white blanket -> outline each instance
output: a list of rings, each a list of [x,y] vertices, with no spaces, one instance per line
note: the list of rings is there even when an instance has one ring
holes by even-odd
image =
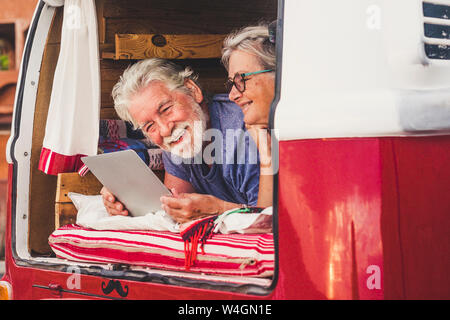
[[[109,215],[104,206],[100,195],[90,196],[69,192],[68,195],[78,210],[76,222],[80,226],[97,230],[144,230],[167,231],[178,233],[180,230],[180,224],[176,222],[164,211],[151,212],[144,216],[139,217],[121,216],[113,216]],[[272,233],[272,206],[264,210],[260,213],[232,213],[235,209],[227,211],[220,215],[215,221],[215,227],[214,232],[223,234],[238,233]]]

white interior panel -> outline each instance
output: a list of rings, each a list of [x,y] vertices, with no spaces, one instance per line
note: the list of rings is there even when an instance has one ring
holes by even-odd
[[[439,134],[448,133],[450,128],[450,61],[429,59],[425,53],[424,19],[421,0],[286,0],[284,10],[283,43],[281,86],[281,97],[275,113],[275,126],[278,130],[279,140],[310,139],[315,138],[388,136],[418,134]],[[433,19],[444,24],[450,22],[448,19]],[[450,5],[450,1],[439,0],[438,3]]]

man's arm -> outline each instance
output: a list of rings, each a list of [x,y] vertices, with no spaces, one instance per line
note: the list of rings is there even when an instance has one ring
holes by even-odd
[[[173,196],[165,196],[161,197],[162,207],[175,221],[182,223],[208,216],[219,214],[234,208],[240,207],[240,204],[233,203],[225,201],[211,195],[192,193],[183,193],[181,194],[177,194]]]
[[[173,195],[161,197],[162,207],[172,218],[178,222],[183,223],[206,216],[218,214],[223,212],[240,206],[240,204],[233,203],[222,200],[212,195],[198,194],[190,183],[166,172],[165,177],[165,185],[172,191]]]
[[[171,174],[166,171],[165,174],[164,183],[167,188],[172,191],[174,189],[179,193],[193,193],[196,191],[195,190],[191,183],[187,181],[177,177]]]
[[[166,172],[164,182],[167,188],[171,190],[173,194],[172,196],[166,196],[161,198],[162,208],[175,220],[182,223],[202,217],[217,214],[240,206],[241,205],[225,201],[211,195],[198,194],[190,183]],[[102,198],[106,209],[110,215],[127,215],[129,214],[124,205],[104,186],[101,191]]]

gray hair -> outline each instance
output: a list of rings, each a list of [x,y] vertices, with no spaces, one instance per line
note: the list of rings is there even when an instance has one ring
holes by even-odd
[[[234,50],[240,50],[255,55],[264,69],[276,69],[276,56],[275,45],[269,41],[269,31],[268,29],[269,25],[265,23],[262,23],[258,25],[245,27],[233,32],[226,37],[223,43],[222,56],[222,62],[226,69],[229,70],[229,59]]]
[[[160,81],[164,83],[169,90],[180,90],[188,94],[192,93],[184,86],[187,79],[193,80],[198,85],[197,81],[198,77],[190,67],[184,68],[169,61],[157,58],[152,58],[140,61],[128,67],[123,73],[119,80],[112,89],[112,96],[114,100],[114,107],[119,117],[126,121],[130,121],[136,129],[138,125],[130,114],[128,109],[132,96],[147,86],[153,81]]]

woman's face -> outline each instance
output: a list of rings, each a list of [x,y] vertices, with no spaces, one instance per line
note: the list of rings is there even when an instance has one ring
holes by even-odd
[[[274,85],[275,79],[273,71],[249,76],[245,78],[245,91],[241,93],[234,85],[229,94],[229,98],[241,107],[244,114],[244,122],[248,125],[263,124],[267,124],[269,120],[269,115],[271,103],[274,97]],[[246,73],[264,70],[255,55],[243,51],[237,50],[231,54],[229,61],[229,68],[228,77],[233,79],[236,73]]]

